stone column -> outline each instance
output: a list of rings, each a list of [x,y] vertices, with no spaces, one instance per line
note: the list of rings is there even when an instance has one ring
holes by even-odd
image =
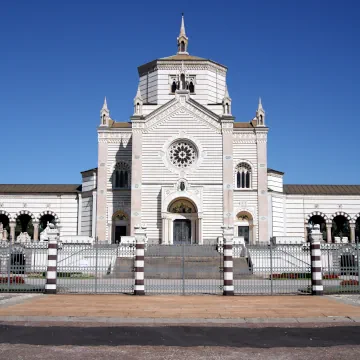
[[[197,220],[193,219],[191,221],[191,243],[194,244],[196,243],[196,231],[195,233],[196,227],[196,221]]]
[[[36,241],[40,240],[39,239],[39,224],[38,222],[34,222],[33,224],[34,230],[33,240]]]
[[[97,205],[97,192],[95,191],[93,191],[92,196],[92,219],[92,238],[95,239],[96,237],[96,231]],[[106,238],[106,221],[105,222],[105,235],[103,239],[99,239],[104,241]],[[111,244],[111,235],[109,233],[110,241],[109,241]],[[106,218],[106,210],[104,216],[105,216],[105,220]]]
[[[81,231],[82,215],[82,196],[80,192],[78,195],[78,214],[77,231],[77,235],[81,235]]]
[[[322,273],[321,250],[322,234],[320,231],[320,225],[316,224],[312,229],[310,233],[310,241],[311,263],[311,271],[312,295],[323,295]]]
[[[355,230],[356,224],[354,223],[350,223],[350,241],[351,243],[355,243]]]
[[[107,169],[108,165],[108,141],[106,132],[102,133],[101,134],[99,129],[98,152],[98,166],[97,189],[97,202],[96,207],[93,211],[93,215],[95,212],[95,219],[93,216],[93,220],[96,219],[96,233],[95,237],[97,236],[99,240],[103,241],[106,240],[106,233],[107,211],[107,185],[109,180],[108,177],[108,173]]]
[[[198,237],[199,235],[198,243],[202,245],[203,243],[203,239],[202,224],[202,218],[199,218],[198,221]]]
[[[10,236],[9,241],[14,243],[16,241],[15,236],[15,232],[16,222],[11,222],[9,223],[10,231]]]
[[[167,231],[166,226],[166,221],[165,217],[162,217],[162,239],[161,243],[164,244],[166,244]]]
[[[234,232],[233,227],[223,227],[223,234],[224,241],[223,250],[224,261],[223,270],[223,295],[230,296],[234,295],[233,272],[233,242]]]
[[[58,251],[59,229],[49,229],[48,232],[49,239],[48,240],[48,258],[46,278],[45,291],[46,294],[56,294],[57,290],[57,255]]]
[[[144,121],[141,116],[134,116],[131,118],[132,122],[132,149],[131,190],[131,235],[133,236],[135,232],[135,227],[141,224],[141,215],[142,189],[142,136],[143,136],[142,132],[144,125]]]
[[[223,170],[223,222],[224,226],[233,226],[234,217],[233,210],[233,185],[234,181],[233,162],[233,126],[234,118],[231,116],[224,115],[221,119],[222,131],[222,138]]]
[[[167,243],[168,244],[173,244],[173,220],[171,219],[167,219],[168,236]]]
[[[146,231],[145,233],[146,227],[135,227],[135,240],[136,244],[135,265],[135,280],[134,295],[145,295],[144,274],[144,263],[145,247]]]
[[[256,129],[257,158],[257,168],[258,172],[257,177],[258,181],[257,185],[258,195],[258,241],[261,242],[266,243],[269,241],[268,230],[268,195],[267,172],[267,129],[261,128],[263,129]],[[252,184],[255,186],[257,184]]]
[[[327,239],[327,243],[332,243],[332,236],[331,231],[332,227],[332,223],[326,223]]]

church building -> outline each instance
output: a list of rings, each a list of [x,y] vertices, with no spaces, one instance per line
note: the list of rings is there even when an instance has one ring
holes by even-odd
[[[354,241],[360,234],[360,185],[283,185],[283,172],[270,169],[268,165],[267,150],[268,121],[260,98],[250,121],[239,121],[232,112],[232,101],[227,88],[227,66],[191,54],[183,16],[175,55],[156,59],[138,67],[139,81],[134,101],[134,111],[128,122],[116,122],[112,120],[106,98],[100,113],[98,132],[98,162],[96,168],[82,172],[82,185],[0,185],[0,238],[27,236],[37,241],[47,222],[51,221],[59,226],[62,240],[70,242],[76,238],[87,237],[111,243],[119,242],[123,236],[133,236],[135,225],[145,225],[149,243],[172,244],[185,243],[204,244],[216,243],[222,235],[222,226],[234,226],[234,235],[249,244],[264,243],[274,236],[286,242],[307,241],[307,228],[309,224],[319,224],[327,242]]]

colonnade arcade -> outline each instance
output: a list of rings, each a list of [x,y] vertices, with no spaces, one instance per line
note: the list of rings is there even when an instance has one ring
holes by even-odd
[[[353,243],[360,238],[360,213],[353,218],[345,212],[337,212],[329,217],[321,212],[312,212],[305,220],[305,238],[308,242],[308,226],[316,224],[320,225],[320,231],[322,232],[324,241],[328,243],[349,242]]]
[[[15,241],[20,236],[26,239],[37,241],[39,240],[39,236],[46,228],[48,223],[52,223],[55,225],[59,226],[60,222],[58,216],[54,212],[50,211],[43,211],[36,217],[28,210],[22,210],[18,212],[12,216],[7,211],[1,210],[0,213],[0,240],[10,240]]]

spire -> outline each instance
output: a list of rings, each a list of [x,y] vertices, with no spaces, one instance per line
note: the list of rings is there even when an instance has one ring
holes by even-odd
[[[223,107],[223,115],[230,115],[231,117],[231,98],[230,98],[227,86],[226,84],[225,91],[225,95],[222,101]]]
[[[178,54],[187,54],[188,56],[188,37],[186,36],[184,20],[184,14],[182,13],[181,25],[180,30],[179,36],[177,38]]]
[[[140,90],[140,83],[138,86],[137,92],[135,98],[135,99],[139,99],[142,100],[142,98]]]
[[[102,109],[107,110],[108,110],[107,103],[106,95],[105,97]]]
[[[186,37],[185,27],[184,20],[184,13],[182,13],[181,27],[180,30],[179,37],[183,36]]]
[[[262,104],[261,97],[259,97],[258,107],[256,112],[257,126],[265,126],[265,111],[262,106]]]
[[[226,84],[225,94],[225,98],[230,98],[227,85]]]

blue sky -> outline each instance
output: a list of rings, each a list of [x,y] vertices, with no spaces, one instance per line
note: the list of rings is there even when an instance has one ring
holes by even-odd
[[[358,105],[360,93],[359,1],[284,0],[230,1],[180,1],[52,0],[2,0],[0,11],[0,41],[1,47],[0,66],[1,146],[0,183],[79,183],[81,179],[79,172],[97,166],[97,140],[96,129],[104,96],[107,96],[112,118],[118,121],[128,121],[138,82],[137,66],[157,58],[176,54],[176,38],[179,31],[181,11],[185,13],[185,20],[190,54],[209,58],[228,66],[228,85],[233,104],[232,111],[238,121],[248,121],[254,116],[258,97],[262,97],[270,130],[268,142],[268,166],[285,172],[285,183],[344,184],[360,183],[358,155],[360,120]]]

